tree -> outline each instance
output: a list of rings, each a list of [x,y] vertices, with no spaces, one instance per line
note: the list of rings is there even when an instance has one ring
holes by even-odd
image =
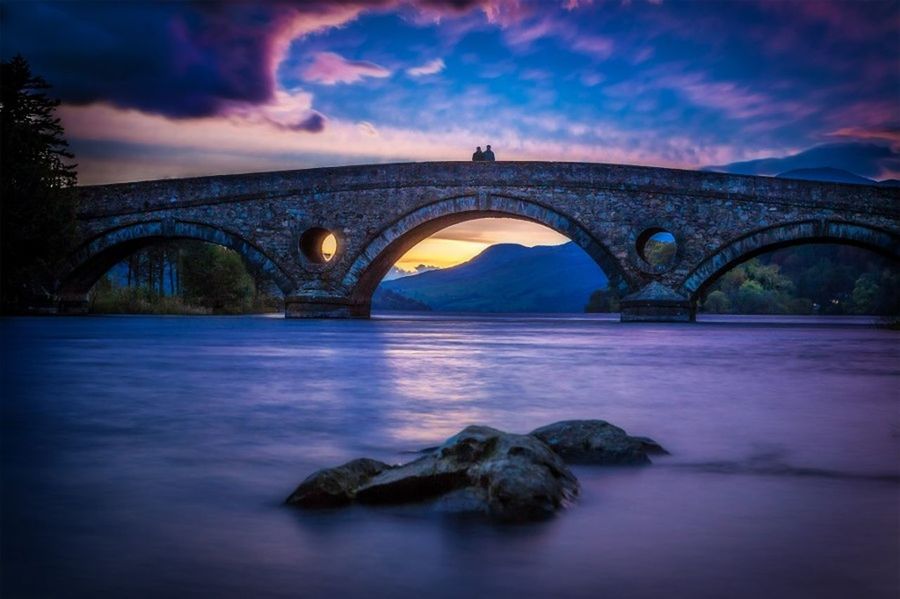
[[[726,294],[720,290],[713,290],[707,297],[703,305],[703,309],[705,312],[718,314],[729,313],[731,310],[731,302]]]
[[[196,305],[206,306],[217,312],[241,313],[248,310],[253,299],[254,287],[253,279],[248,273],[239,254],[224,247],[205,243],[190,244],[183,256],[180,267],[184,299]]]
[[[621,277],[614,275],[610,275],[606,288],[596,290],[591,295],[585,308],[585,312],[592,313],[616,313],[620,311],[621,291],[624,287]]]
[[[3,310],[20,310],[51,299],[55,270],[70,248],[75,226],[75,205],[70,194],[63,193],[64,189],[74,186],[77,180],[74,164],[66,162],[74,157],[68,150],[63,128],[55,114],[59,100],[50,98],[45,92],[50,87],[43,78],[32,74],[28,62],[18,55],[8,61],[0,63],[0,228],[2,248],[0,255],[0,292]]]

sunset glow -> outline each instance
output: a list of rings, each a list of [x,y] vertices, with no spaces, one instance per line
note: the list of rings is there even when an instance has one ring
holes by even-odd
[[[453,266],[469,260],[491,245],[498,243],[515,243],[531,247],[537,245],[558,245],[570,241],[567,237],[539,224],[521,220],[494,218],[484,218],[465,222],[446,228],[420,243],[405,254],[395,265],[400,269],[406,271],[414,271],[420,266],[431,266],[442,268]]]

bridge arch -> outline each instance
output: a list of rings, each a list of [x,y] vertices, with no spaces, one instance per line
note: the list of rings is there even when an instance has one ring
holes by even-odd
[[[635,281],[603,243],[574,218],[533,200],[494,194],[482,194],[478,196],[466,195],[444,199],[421,207],[404,215],[386,227],[357,254],[342,282],[344,288],[349,290],[355,302],[367,304],[379,283],[401,256],[424,239],[445,228],[466,221],[481,218],[511,218],[530,221],[550,228],[566,236],[584,250],[604,271],[611,279],[616,277],[621,281],[622,291],[627,293],[636,289]]]
[[[162,241],[180,239],[193,239],[220,245],[236,251],[249,263],[266,273],[284,293],[289,293],[293,287],[289,276],[273,260],[257,247],[239,235],[220,228],[200,223],[171,220],[153,220],[127,225],[105,231],[84,243],[69,257],[60,277],[58,292],[62,304],[69,302],[76,304],[83,299],[97,281],[116,264],[140,249]]]
[[[727,271],[741,263],[761,254],[790,246],[813,243],[836,243],[861,247],[900,261],[900,236],[891,232],[866,225],[840,221],[810,220],[768,227],[748,233],[720,247],[707,257],[694,269],[681,286],[681,291],[694,302],[700,301],[707,288]]]

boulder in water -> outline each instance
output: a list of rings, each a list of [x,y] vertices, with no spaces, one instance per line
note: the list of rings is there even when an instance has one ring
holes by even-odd
[[[374,476],[394,467],[374,459],[360,458],[337,467],[320,470],[312,474],[304,480],[286,500],[287,504],[309,508],[330,507],[345,505],[353,500],[359,487]]]
[[[647,454],[665,454],[669,453],[653,440],[645,437],[631,437],[622,429],[602,420],[570,420],[558,422],[536,429],[529,434],[544,442],[568,463],[577,464],[612,465],[639,465],[652,463]]]
[[[508,433],[484,426],[470,426],[449,439],[434,452],[407,464],[383,472],[371,478],[356,491],[357,501],[368,503],[396,503],[421,500],[460,491],[468,508],[483,511],[495,518],[507,521],[521,521],[545,518],[569,503],[578,494],[578,483],[563,461],[542,442],[533,437]]]
[[[479,511],[503,521],[523,521],[545,518],[570,502],[578,493],[578,482],[560,457],[536,437],[508,433],[484,426],[469,426],[433,451],[407,464],[393,467],[375,460],[358,459],[338,467],[318,471],[303,481],[287,500],[288,504],[304,507],[328,507],[342,505],[355,501],[372,504],[396,504],[440,498],[436,505],[446,511]]]

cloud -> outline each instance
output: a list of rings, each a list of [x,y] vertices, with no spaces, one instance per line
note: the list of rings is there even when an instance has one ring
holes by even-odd
[[[360,121],[357,125],[358,130],[364,134],[371,137],[378,137],[378,131],[372,123],[365,121]]]
[[[446,66],[442,58],[437,58],[419,66],[410,68],[406,70],[407,74],[411,76],[416,77],[435,74],[442,71]]]
[[[34,70],[54,85],[53,93],[69,104],[89,104],[97,101],[176,118],[187,118],[218,115],[233,109],[236,102],[257,105],[269,103],[278,89],[276,71],[292,42],[311,34],[346,25],[367,11],[386,11],[406,7],[418,14],[428,13],[435,19],[460,17],[478,11],[495,24],[513,22],[524,9],[517,0],[324,0],[272,1],[258,3],[217,1],[199,2],[9,2],[2,4],[3,34],[0,38],[0,56],[6,59],[19,52],[28,58]],[[378,76],[378,69],[366,71],[364,63],[361,76]]]
[[[463,222],[446,228],[434,234],[434,238],[438,239],[492,244],[501,242],[520,243],[524,239],[530,240],[529,245],[550,245],[562,243],[569,241],[565,236],[545,226],[528,221],[503,218],[484,218]]]
[[[761,175],[776,175],[793,169],[826,168],[841,169],[862,176],[877,179],[896,177],[900,170],[900,152],[881,144],[855,142],[857,143],[837,143],[820,145],[795,154],[781,157],[772,157],[708,167],[704,169],[738,174]]]
[[[338,54],[331,52],[319,52],[314,57],[312,62],[303,69],[301,74],[306,80],[321,83],[327,85],[333,85],[339,83],[353,83],[361,80],[366,77],[379,78],[385,78],[391,75],[392,71],[380,65],[366,61],[354,61],[348,60]]]
[[[863,127],[848,127],[842,128],[828,134],[829,137],[836,137],[851,138],[861,140],[875,140],[889,143],[896,150],[900,150],[900,126],[887,126]]]
[[[325,119],[320,113],[314,113],[296,124],[289,126],[289,128],[295,131],[303,131],[311,133],[319,133],[323,131],[325,127]]]
[[[573,49],[592,56],[602,59],[608,58],[612,54],[614,46],[614,41],[607,37],[594,35],[582,35],[575,38],[571,45]]]
[[[236,103],[261,104],[271,101],[276,91],[275,70],[292,40],[310,33],[341,25],[357,17],[363,8],[381,3],[371,2],[323,2],[250,4],[246,3],[65,3],[20,2],[4,4],[2,54],[5,58],[19,51],[30,59],[33,69],[54,84],[54,90],[66,103],[83,104],[99,101],[173,117],[195,117],[219,114]],[[37,33],[53,31],[52,37]]]

